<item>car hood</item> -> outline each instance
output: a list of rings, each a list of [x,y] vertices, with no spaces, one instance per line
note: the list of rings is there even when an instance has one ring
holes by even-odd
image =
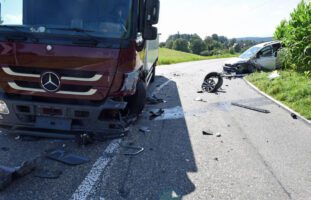
[[[245,63],[249,61],[249,59],[244,59],[237,57],[232,59],[231,59],[225,62],[226,67],[227,66],[230,66],[240,64]]]

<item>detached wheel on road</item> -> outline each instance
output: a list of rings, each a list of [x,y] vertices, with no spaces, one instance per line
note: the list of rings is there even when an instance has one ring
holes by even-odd
[[[128,103],[127,108],[127,112],[129,115],[138,116],[143,111],[145,104],[147,94],[146,89],[146,84],[141,80],[139,80],[136,87],[136,91],[134,95],[125,98],[125,99]]]
[[[222,75],[216,72],[211,72],[213,73],[210,73],[206,76],[202,85],[202,90],[206,92],[211,93],[217,92],[217,91],[223,84],[223,80]]]

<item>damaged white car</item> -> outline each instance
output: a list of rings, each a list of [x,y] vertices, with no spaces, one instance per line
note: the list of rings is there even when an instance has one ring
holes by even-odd
[[[232,59],[226,62],[223,68],[224,72],[227,73],[236,73],[240,74],[247,73],[251,73],[255,71],[256,70],[264,69],[269,70],[275,70],[276,68],[276,63],[277,53],[280,49],[282,47],[282,43],[279,41],[273,41],[271,42],[267,42],[259,44],[250,48],[242,54],[237,58]]]

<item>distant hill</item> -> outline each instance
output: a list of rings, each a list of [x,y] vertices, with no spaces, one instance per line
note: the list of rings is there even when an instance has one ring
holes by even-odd
[[[273,39],[273,37],[245,37],[241,38],[236,38],[238,41],[243,40],[250,40],[258,42],[265,42],[272,41]]]

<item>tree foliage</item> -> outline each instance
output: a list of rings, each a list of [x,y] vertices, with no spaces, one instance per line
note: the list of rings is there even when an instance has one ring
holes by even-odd
[[[213,34],[204,38],[204,41],[198,34],[184,34],[176,33],[178,34],[170,35],[165,44],[165,48],[173,49],[185,52],[190,52],[194,54],[207,56],[218,55],[225,53],[229,53],[233,54],[238,53],[258,43],[254,42],[256,41],[246,40],[228,39],[227,37],[217,34]]]
[[[290,15],[289,21],[283,20],[277,28],[274,34],[275,39],[281,40],[284,44],[286,48],[282,53],[283,57],[282,60],[284,67],[288,68],[303,72],[307,71],[311,71],[311,1],[306,2],[302,0],[294,11]]]
[[[173,49],[176,50],[184,52],[190,52],[189,48],[189,44],[187,40],[182,38],[179,38],[175,40],[173,44]]]

